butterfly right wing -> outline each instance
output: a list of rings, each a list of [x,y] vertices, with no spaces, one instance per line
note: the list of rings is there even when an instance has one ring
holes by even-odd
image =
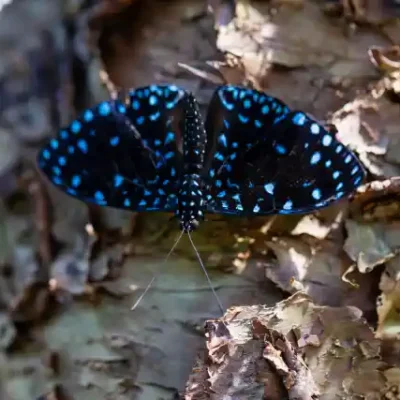
[[[364,181],[366,174],[362,165],[355,155],[335,137],[334,131],[329,131],[316,121],[300,111],[292,111],[276,125],[273,137],[258,146],[256,151],[249,155],[254,172],[248,177],[253,186],[247,199],[251,202],[253,214],[268,214],[272,213],[287,214],[297,214],[310,212],[327,206],[340,199],[348,196],[356,190]]]
[[[326,206],[352,193],[363,181],[365,174],[363,167],[353,153],[337,140],[334,135],[314,120],[302,112],[292,111],[281,118],[253,142],[249,150],[226,159],[229,168],[220,168],[210,186],[208,210],[217,213],[243,215],[291,214],[306,213]],[[253,137],[250,131],[248,137]],[[229,130],[225,135],[229,137]]]
[[[52,183],[68,194],[81,200],[99,205],[131,210],[144,211],[156,210],[165,211],[174,211],[177,207],[177,198],[178,182],[182,165],[182,155],[180,150],[182,135],[179,127],[182,117],[180,102],[187,92],[175,86],[166,85],[162,86],[153,85],[134,90],[129,93],[129,102],[125,105],[118,101],[110,101],[101,103],[95,107],[87,110],[54,138],[41,150],[38,156],[39,166]]]

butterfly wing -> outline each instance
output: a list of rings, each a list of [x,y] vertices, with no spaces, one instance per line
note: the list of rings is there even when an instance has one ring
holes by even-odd
[[[154,85],[137,89],[130,92],[127,104],[123,104],[119,101],[104,102],[86,111],[66,128],[61,130],[56,138],[52,139],[39,153],[38,162],[40,167],[51,182],[70,195],[82,200],[100,205],[132,210],[175,210],[177,206],[177,197],[178,179],[182,165],[182,155],[180,150],[182,137],[180,127],[182,112],[180,102],[186,94],[183,90],[174,86],[158,86]]]
[[[329,132],[316,122],[301,112],[291,112],[282,106],[283,112],[277,116],[270,114],[257,134],[254,128],[254,120],[260,116],[257,108],[254,114],[249,110],[248,130],[242,129],[242,143],[236,150],[224,144],[238,142],[242,122],[232,111],[238,109],[237,116],[241,111],[244,104],[235,105],[228,113],[222,100],[215,106],[213,110],[219,110],[219,123],[215,124],[215,120],[207,124],[209,136],[216,144],[207,155],[209,162],[208,186],[209,190],[207,207],[209,212],[243,215],[262,214],[282,214],[303,213],[323,207],[353,192],[362,182],[365,172],[355,156]],[[227,128],[221,129],[223,123]]]

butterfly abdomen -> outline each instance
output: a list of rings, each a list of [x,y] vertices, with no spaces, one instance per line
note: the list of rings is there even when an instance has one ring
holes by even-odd
[[[199,174],[184,174],[179,195],[179,204],[177,214],[179,216],[181,224],[181,229],[187,231],[191,231],[197,228],[201,220],[203,220],[205,207],[202,179]]]

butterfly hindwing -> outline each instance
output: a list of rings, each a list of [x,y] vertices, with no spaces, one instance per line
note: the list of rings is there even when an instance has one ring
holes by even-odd
[[[46,147],[41,150],[38,157],[39,165],[52,182],[69,194],[82,200],[108,206],[133,210],[175,210],[177,206],[178,177],[182,166],[182,156],[179,149],[182,135],[178,126],[183,114],[179,103],[185,95],[184,91],[174,86],[153,86],[140,88],[130,92],[127,104],[116,101],[104,102],[93,108],[87,110],[66,128],[61,130],[56,138],[52,139]]]
[[[323,207],[353,192],[362,183],[365,173],[356,157],[327,130],[304,113],[295,111],[287,114],[269,130],[265,131],[265,139],[261,140],[240,159],[232,161],[232,171],[241,169],[243,173],[234,175],[222,170],[210,186],[208,210],[211,212],[237,214],[283,214],[302,213]]]

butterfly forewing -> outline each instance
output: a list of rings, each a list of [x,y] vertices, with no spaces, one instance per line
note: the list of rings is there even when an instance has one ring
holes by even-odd
[[[182,168],[182,156],[180,149],[182,135],[179,128],[179,122],[182,117],[180,102],[185,95],[184,91],[174,86],[152,86],[140,88],[130,92],[127,105],[117,101],[100,103],[97,107],[87,110],[67,127],[59,132],[38,155],[39,165],[52,182],[69,194],[82,200],[108,206],[133,210],[175,210],[177,206],[178,177]]]

